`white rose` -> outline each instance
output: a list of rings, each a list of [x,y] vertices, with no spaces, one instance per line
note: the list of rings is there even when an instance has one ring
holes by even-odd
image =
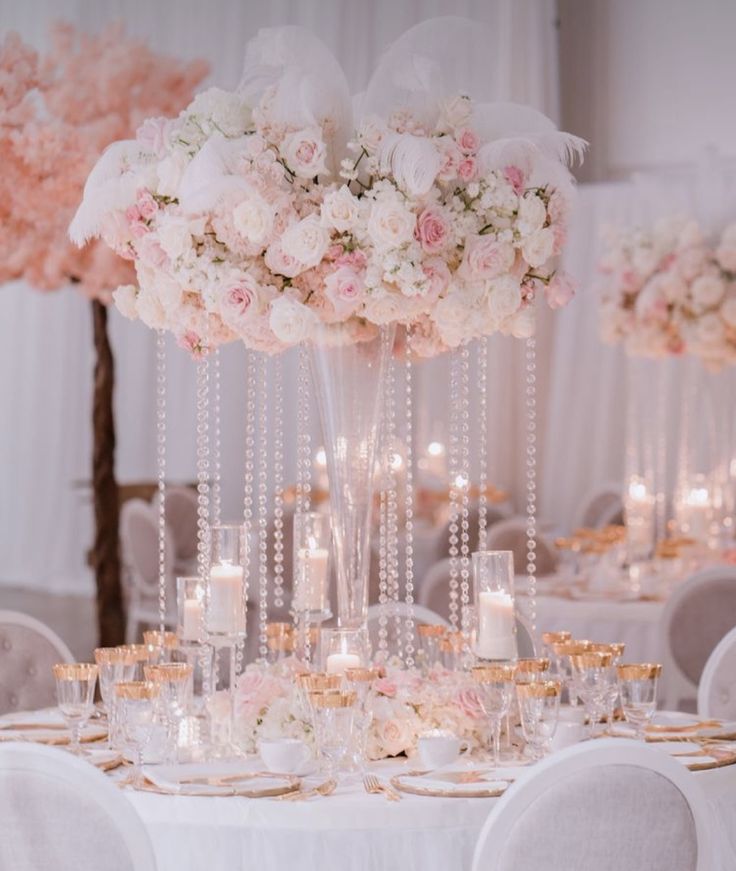
[[[365,305],[364,316],[368,321],[378,325],[393,323],[400,321],[406,316],[408,309],[408,300],[398,293],[382,287],[372,292]]]
[[[488,283],[488,308],[492,322],[499,323],[514,315],[519,310],[522,300],[520,282],[511,275],[504,275]]]
[[[720,310],[721,311],[721,315],[726,324],[732,328],[736,328],[736,296],[729,296],[723,303]]]
[[[185,152],[177,149],[156,164],[157,183],[156,190],[161,195],[174,198],[178,196],[181,181],[185,170],[189,162],[189,158]]]
[[[279,243],[273,243],[267,249],[264,258],[265,265],[272,273],[290,278],[296,277],[300,272],[304,271],[304,266],[292,256],[285,253]]]
[[[325,160],[326,156],[326,147],[319,127],[315,127],[297,131],[285,137],[279,149],[282,156],[291,170],[300,178],[310,179],[326,172]]]
[[[281,296],[272,302],[269,322],[271,329],[276,337],[285,344],[292,345],[303,342],[313,337],[319,326],[319,319],[314,311],[296,300],[288,296]]]
[[[283,234],[281,238],[281,247],[286,257],[292,257],[307,269],[317,266],[321,261],[329,245],[330,239],[329,231],[320,224],[320,218],[315,214],[303,219],[289,227]]]
[[[533,305],[529,305],[513,315],[508,324],[508,330],[513,337],[523,339],[529,338],[535,334],[535,314]]]
[[[388,129],[384,121],[376,116],[370,116],[362,121],[358,136],[360,145],[371,155],[375,154],[380,147],[388,131]]]
[[[158,229],[159,245],[172,261],[176,261],[192,251],[192,231],[199,231],[203,229],[199,223],[192,223],[187,218],[167,216],[160,220]]]
[[[367,230],[370,238],[377,249],[382,250],[390,248],[398,248],[412,240],[416,223],[415,215],[401,203],[397,197],[387,196],[375,200],[372,205],[367,225]]]
[[[554,234],[551,228],[547,227],[539,230],[525,239],[522,243],[521,249],[523,257],[532,268],[537,268],[543,266],[549,259],[552,255],[554,248]]]
[[[457,348],[464,340],[473,337],[468,335],[468,322],[471,310],[470,304],[467,294],[456,288],[451,288],[447,295],[438,301],[431,315],[442,341],[450,348]]]
[[[238,233],[254,245],[264,245],[272,230],[274,222],[274,210],[258,193],[252,193],[233,210],[233,224]]]
[[[522,237],[530,236],[535,233],[543,227],[547,216],[546,208],[541,199],[534,194],[527,194],[520,201],[517,219],[517,226]]]
[[[697,277],[693,282],[691,286],[691,293],[694,301],[697,306],[702,309],[710,308],[716,306],[723,297],[725,290],[725,283],[718,275],[712,274],[708,274]]]
[[[324,227],[333,228],[339,232],[347,232],[353,229],[359,217],[359,202],[346,185],[344,185],[338,189],[327,194],[321,206],[321,222]]]
[[[472,105],[470,99],[466,96],[456,96],[440,102],[440,125],[445,129],[452,130],[461,128],[467,126],[470,120],[472,112]]]
[[[149,328],[156,329],[162,329],[166,327],[166,314],[160,302],[154,292],[142,287],[138,295],[136,308],[141,321],[146,324]]]
[[[138,293],[138,288],[134,285],[121,285],[113,293],[113,300],[118,310],[125,317],[134,320],[138,318],[136,306],[136,300]]]

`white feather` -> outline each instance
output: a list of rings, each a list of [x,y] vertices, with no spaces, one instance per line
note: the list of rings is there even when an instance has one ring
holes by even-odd
[[[428,193],[440,169],[441,161],[438,150],[430,139],[409,134],[396,134],[387,136],[382,144],[379,159],[382,171],[391,173],[401,189],[412,196],[422,196]]]
[[[229,140],[218,133],[212,135],[188,165],[183,173],[179,189],[179,203],[185,211],[195,213],[213,208],[220,199],[232,191],[247,190],[248,186],[244,179],[236,174],[238,156],[245,142],[244,138]]]
[[[80,247],[99,234],[104,217],[113,211],[125,209],[134,202],[137,190],[146,184],[153,169],[153,155],[148,163],[144,162],[142,170],[132,168],[146,154],[136,140],[122,140],[112,144],[104,151],[90,173],[85,184],[82,201],[69,227],[69,235],[72,241]]]
[[[526,173],[531,172],[533,166],[540,153],[538,145],[530,139],[522,138],[502,138],[482,145],[478,152],[477,158],[480,169],[483,173],[504,168],[511,165],[519,167]]]

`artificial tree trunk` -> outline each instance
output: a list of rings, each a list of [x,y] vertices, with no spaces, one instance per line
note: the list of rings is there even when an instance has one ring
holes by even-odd
[[[123,643],[125,625],[120,577],[119,528],[119,497],[114,465],[115,439],[113,400],[114,378],[114,360],[107,330],[107,309],[100,301],[92,300],[92,308],[95,355],[93,402],[93,496],[95,520],[95,536],[92,560],[96,578],[99,642],[101,646],[113,646]]]

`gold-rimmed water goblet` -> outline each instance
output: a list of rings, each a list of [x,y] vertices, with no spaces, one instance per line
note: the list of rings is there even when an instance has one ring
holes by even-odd
[[[554,649],[554,644],[561,644],[572,640],[572,635],[568,630],[554,631],[550,631],[542,633],[542,655],[550,658],[552,666],[555,672],[558,672],[557,661],[556,655]]]
[[[53,666],[53,672],[56,684],[57,702],[61,714],[71,734],[70,751],[76,755],[84,755],[81,745],[81,732],[94,710],[94,694],[98,673],[97,665],[88,663],[61,663]]]
[[[570,639],[562,642],[554,642],[552,646],[557,667],[557,673],[568,693],[568,702],[571,707],[577,707],[579,700],[579,694],[576,682],[576,675],[570,663],[570,656],[583,653],[590,649],[593,642],[586,640]]]
[[[379,676],[378,670],[374,668],[348,668],[344,674],[344,682],[348,690],[356,692],[356,701],[354,717],[355,747],[354,759],[359,769],[363,770],[367,761],[367,747],[368,737],[373,718],[371,702],[371,690],[374,682]]]
[[[440,642],[446,633],[446,629],[443,625],[431,624],[418,624],[417,629],[417,633],[420,640],[420,650],[422,657],[422,664],[427,672],[437,666],[441,660]]]
[[[328,778],[337,780],[339,768],[352,751],[354,739],[355,707],[358,695],[353,691],[328,690],[309,692],[309,700],[314,720],[315,735],[319,752],[324,762]]]
[[[609,681],[609,688],[605,700],[605,713],[606,729],[609,733],[612,728],[616,705],[619,695],[619,691],[618,684],[616,680]],[[625,643],[621,642],[615,642],[613,643],[603,643],[593,644],[590,649],[591,652],[610,652],[612,655],[612,666],[616,667],[621,662],[625,648]]]
[[[613,687],[616,683],[616,674],[613,664],[613,653],[609,650],[602,650],[594,651],[590,649],[582,653],[570,655],[569,659],[578,693],[584,704],[588,718],[589,730],[589,736],[594,738],[596,731],[596,724],[605,717],[607,704]]]
[[[149,648],[149,662],[167,662],[171,661],[173,651],[177,649],[179,645],[179,639],[175,632],[166,630],[162,632],[160,629],[144,631],[143,636],[144,645]]]
[[[94,650],[95,661],[98,668],[98,675],[100,692],[108,723],[108,746],[113,747],[117,741],[117,723],[116,718],[114,685],[119,682],[132,680],[136,662],[132,652],[124,646],[107,648],[98,648]]]
[[[514,695],[514,681],[516,672],[514,664],[477,665],[471,670],[472,677],[478,687],[482,707],[489,721],[492,743],[493,766],[497,768],[500,764],[500,740],[502,723],[509,713]]]
[[[130,783],[134,786],[141,786],[143,779],[142,767],[144,750],[151,738],[155,726],[156,716],[156,704],[161,692],[160,685],[149,681],[131,681],[118,683],[115,687],[116,703],[123,739],[133,752],[134,764],[130,777]]]
[[[621,696],[623,714],[627,722],[634,727],[636,739],[644,740],[646,729],[656,710],[657,683],[662,671],[662,664],[650,663],[624,663],[616,667],[619,691]]]
[[[562,683],[559,679],[519,683],[515,686],[523,735],[531,756],[535,760],[542,758],[549,748],[557,727]]]
[[[176,761],[178,743],[179,725],[189,709],[191,705],[193,668],[191,664],[180,662],[169,663],[149,664],[144,666],[145,681],[160,685],[157,715],[164,721],[166,729],[167,758]]]

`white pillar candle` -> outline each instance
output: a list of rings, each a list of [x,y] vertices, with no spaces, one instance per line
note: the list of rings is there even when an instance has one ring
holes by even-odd
[[[297,583],[294,607],[296,611],[323,611],[326,606],[326,585],[329,554],[327,548],[300,548],[297,553]]]
[[[243,598],[243,570],[241,566],[229,564],[221,564],[212,566],[210,573],[209,596],[209,606],[207,616],[207,627],[210,632],[221,634],[236,634],[243,631],[244,627]]]
[[[326,673],[343,674],[349,668],[356,668],[360,667],[361,663],[360,657],[356,654],[342,653],[335,653],[327,656],[326,663]]]
[[[203,603],[198,599],[185,599],[183,605],[182,621],[181,640],[186,641],[199,641],[202,633],[203,619]]]
[[[511,595],[502,591],[481,591],[478,596],[478,626],[475,650],[479,658],[491,660],[510,660],[518,658],[516,649],[514,601]]]

